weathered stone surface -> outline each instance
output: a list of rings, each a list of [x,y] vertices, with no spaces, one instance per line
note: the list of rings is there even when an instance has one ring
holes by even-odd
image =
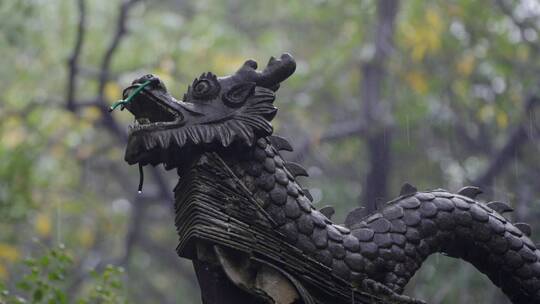
[[[316,228],[315,228],[313,232],[312,237],[314,243],[316,247],[321,248],[326,248],[328,245],[328,240],[327,231],[326,229]]]
[[[275,154],[271,146],[268,146],[265,150],[265,152],[268,158],[272,158],[276,155]]]
[[[295,184],[293,183],[288,183],[287,186],[287,194],[295,198],[298,197],[299,193],[297,188]]]
[[[363,271],[364,267],[364,260],[362,256],[360,254],[356,253],[350,253],[348,252],[344,260],[348,267],[353,270],[359,272]]]
[[[437,216],[436,221],[437,226],[442,230],[449,231],[453,230],[455,226],[456,225],[454,215],[448,212],[440,211],[442,212],[438,212]]]
[[[270,191],[274,188],[275,184],[275,179],[273,175],[267,174],[262,174],[261,176],[256,179],[256,184],[262,189],[266,191]]]
[[[312,207],[308,199],[304,196],[299,196],[297,199],[297,201],[299,205],[304,212],[311,212]]]
[[[327,224],[326,223],[326,218],[323,214],[316,210],[313,210],[311,213],[313,221],[316,226],[321,228],[325,228]]]
[[[264,169],[269,173],[272,174],[274,173],[276,168],[275,167],[275,163],[273,158],[266,158],[263,164]]]
[[[180,180],[175,190],[175,223],[180,237],[179,256],[203,257],[206,247],[213,248],[218,258],[215,265],[206,265],[207,260],[195,261],[203,265],[196,270],[227,269],[235,279],[224,279],[219,283],[240,285],[248,289],[262,284],[264,292],[272,297],[281,293],[266,290],[271,281],[264,277],[264,267],[274,268],[278,285],[291,287],[291,298],[306,303],[299,295],[310,294],[318,304],[343,304],[351,302],[353,293],[364,304],[364,296],[375,296],[374,302],[417,303],[398,295],[429,254],[438,251],[466,259],[491,278],[517,303],[540,303],[540,253],[529,237],[532,229],[525,223],[512,223],[501,215],[513,209],[505,202],[493,202],[484,205],[473,200],[480,192],[477,187],[466,187],[453,194],[441,189],[429,192],[417,192],[416,188],[408,184],[403,187],[399,197],[372,214],[358,208],[347,216],[345,228],[330,221],[332,209],[322,209],[326,216],[312,206],[309,191],[301,189],[295,178],[308,175],[301,165],[283,161],[278,151],[293,149],[285,139],[272,136],[271,121],[275,113],[274,100],[276,88],[295,70],[294,60],[287,54],[279,59],[272,58],[262,71],[256,71],[256,63],[250,59],[231,77],[219,78],[211,73],[205,73],[195,80],[181,102],[172,99],[158,79],[150,75],[141,78],[132,85],[142,87],[126,107],[138,118],[144,117],[152,123],[144,126],[145,132],[129,132],[126,160],[129,164],[152,165],[164,164],[167,168],[178,169]],[[156,117],[169,117],[172,112],[178,121],[167,121],[167,127]],[[234,268],[222,247],[235,253]],[[255,280],[246,272],[262,266]],[[250,303],[256,300],[226,300],[232,303]],[[198,278],[211,279],[213,273],[205,273]],[[305,291],[292,286],[293,282],[305,286]],[[193,247],[202,255],[192,255]],[[292,277],[283,279],[283,273]],[[287,302],[273,299],[276,303]]]
[[[276,169],[275,176],[276,182],[281,185],[286,186],[288,185],[289,181],[289,180],[285,172],[286,171],[284,171],[280,169]]]
[[[456,207],[462,210],[467,210],[469,209],[471,205],[463,200],[463,199],[459,197],[455,197],[451,199],[453,200],[452,201]]]
[[[373,259],[377,257],[378,253],[378,249],[377,245],[371,242],[361,242],[360,245],[360,253],[364,256],[370,259]]]
[[[333,240],[337,242],[342,242],[343,238],[343,235],[336,229],[334,225],[327,225],[327,227],[328,235],[329,239]]]
[[[438,209],[438,210],[450,212],[451,211],[453,211],[454,207],[454,205],[450,199],[441,197],[437,197],[433,202],[434,204]]]
[[[284,210],[285,214],[288,218],[295,219],[299,217],[302,213],[300,209],[296,200],[292,197],[288,197]]]
[[[259,138],[256,143],[257,143],[257,146],[262,149],[265,149],[267,145],[267,142],[265,138]]]
[[[437,215],[438,210],[436,206],[433,202],[425,202],[423,203],[422,203],[419,209],[420,214],[425,218],[431,218]]]
[[[328,249],[332,254],[335,259],[343,259],[345,256],[346,252],[344,248],[341,243],[338,243],[333,241],[329,241],[328,248]]]
[[[272,199],[273,203],[280,206],[284,205],[287,201],[287,193],[286,188],[280,185],[276,185],[270,192],[270,198]]]
[[[299,233],[297,243],[298,248],[302,250],[303,252],[308,254],[312,254],[316,251],[316,247],[311,238],[305,235]]]
[[[404,208],[410,209],[417,208],[420,206],[420,201],[415,196],[411,196],[411,197],[406,198],[399,202],[399,205],[403,207]]]
[[[334,259],[332,263],[332,272],[338,276],[343,278],[345,279],[349,279],[350,273],[350,271],[348,267],[343,260],[335,259]]]
[[[266,210],[279,227],[287,222],[287,218],[283,209],[283,208],[280,207],[274,204],[269,204]]]
[[[261,164],[253,164],[255,165],[251,165],[246,168],[247,173],[254,177],[258,177],[261,175],[263,168]]]
[[[395,206],[390,206],[384,209],[382,213],[383,213],[383,215],[387,220],[391,220],[396,219],[403,217],[403,210],[400,206],[394,205]]]
[[[435,199],[435,197],[432,193],[424,192],[420,192],[415,195],[418,199],[419,199],[423,201],[430,201],[434,199]]]
[[[315,253],[315,258],[324,265],[331,267],[333,259],[332,255],[328,249],[324,249],[322,250],[317,250]]]
[[[403,222],[408,226],[415,226],[419,224],[421,220],[421,218],[420,213],[416,211],[409,211],[404,213]]]
[[[457,224],[464,226],[469,227],[472,225],[473,220],[471,215],[469,212],[461,211],[455,211],[454,214],[455,219]]]
[[[358,229],[352,230],[351,234],[356,237],[359,241],[366,242],[372,240],[374,235],[374,231],[372,229],[366,228],[362,228]]]
[[[261,162],[265,160],[267,156],[264,150],[259,148],[257,148],[253,150],[253,153],[254,159],[258,161],[259,162]]]
[[[310,235],[313,233],[314,225],[311,214],[304,214],[298,219],[297,224],[298,231],[306,235]]]
[[[380,233],[384,233],[389,231],[391,227],[391,225],[389,221],[385,218],[381,218],[377,219],[370,224],[370,226],[375,232]]]
[[[410,243],[417,244],[419,243],[421,239],[420,234],[417,229],[411,228],[409,228],[406,233],[405,236]]]
[[[402,247],[405,245],[406,241],[406,237],[402,234],[392,233],[391,236],[393,243],[401,247]]]
[[[391,228],[391,232],[400,233],[405,233],[407,229],[407,225],[405,224],[403,220],[394,220],[392,221],[391,222],[392,226]]]
[[[359,240],[355,237],[352,235],[347,235],[343,237],[343,244],[345,248],[346,249],[350,251],[355,252],[359,250]]]
[[[494,237],[489,241],[488,245],[490,248],[492,252],[499,254],[504,254],[509,248],[509,244],[507,240],[501,237]]]
[[[373,240],[378,247],[383,248],[387,248],[391,246],[392,244],[392,240],[390,234],[386,233],[376,233],[374,236],[374,240]]]
[[[482,209],[475,205],[472,205],[470,209],[470,212],[473,218],[474,219],[481,222],[487,222],[489,218],[488,213]]]
[[[345,235],[350,234],[350,229],[348,229],[348,228],[341,225],[337,225],[335,224],[333,225],[341,234]]]
[[[294,222],[289,222],[279,228],[279,230],[285,237],[288,242],[292,243],[296,243],[298,239],[298,235],[299,235],[296,225]]]

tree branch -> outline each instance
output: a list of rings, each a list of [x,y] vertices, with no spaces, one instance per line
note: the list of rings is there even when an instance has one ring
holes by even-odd
[[[503,172],[508,163],[518,155],[523,145],[528,141],[529,137],[527,130],[527,116],[540,102],[540,98],[533,96],[527,99],[524,109],[524,116],[521,123],[511,133],[506,142],[496,154],[492,158],[486,170],[479,177],[474,180],[473,184],[479,187],[484,187],[488,188],[493,182],[496,176]]]
[[[76,38],[75,39],[75,44],[71,55],[68,61],[68,80],[66,94],[66,106],[69,111],[74,111],[76,106],[75,103],[75,94],[77,87],[77,78],[79,70],[79,59],[81,52],[86,30],[86,5],[85,0],[78,0],[78,9],[79,15]]]
[[[118,140],[117,142],[123,144],[127,143],[128,134],[124,129],[114,118],[108,111],[108,105],[105,99],[104,93],[105,85],[109,79],[111,62],[120,44],[126,33],[126,25],[129,11],[135,3],[139,2],[139,0],[131,0],[125,1],[120,5],[115,33],[103,57],[98,75],[98,86],[96,98],[88,100],[83,103],[77,103],[75,98],[76,90],[76,84],[79,73],[79,59],[85,35],[85,4],[84,0],[79,0],[79,24],[74,48],[68,64],[68,72],[66,106],[67,110],[75,112],[82,107],[95,106],[101,111],[102,115],[99,123],[113,134]],[[141,237],[142,231],[142,223],[145,213],[145,207],[143,203],[147,196],[136,195],[133,200],[133,214],[130,221],[125,241],[126,245],[124,254],[120,257],[103,261],[95,268],[100,269],[108,264],[127,266],[133,249]],[[151,171],[158,188],[159,197],[158,200],[164,202],[170,202],[169,206],[172,206],[173,198],[170,189],[161,172],[157,168],[151,167]],[[69,287],[70,294],[74,294],[86,277],[88,273],[83,272],[78,274]],[[127,192],[133,190],[125,188]],[[124,188],[127,187],[124,183]]]
[[[302,159],[313,147],[317,143],[339,140],[360,134],[364,134],[366,127],[361,121],[357,120],[353,120],[345,122],[335,123],[328,127],[326,132],[320,136],[311,137],[302,142],[299,147],[295,148],[290,158],[293,161],[298,161]]]
[[[110,67],[112,59],[117,50],[117,49],[126,33],[126,25],[128,18],[129,12],[133,5],[141,0],[125,0],[120,6],[117,21],[115,33],[106,51],[101,63],[99,76],[98,89],[98,100],[104,100],[104,92],[105,86],[109,78],[110,72]]]

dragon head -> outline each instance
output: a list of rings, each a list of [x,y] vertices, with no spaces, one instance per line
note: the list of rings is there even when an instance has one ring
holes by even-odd
[[[257,71],[257,62],[248,59],[237,72],[230,76],[218,77],[211,73],[204,73],[189,86],[182,101],[177,100],[168,93],[164,84],[155,76],[147,75],[135,80],[132,85],[124,90],[124,97],[132,94],[134,98],[124,106],[135,116],[135,123],[130,128],[125,160],[130,164],[150,165],[164,164],[167,169],[180,167],[192,156],[201,152],[222,149],[232,149],[236,147],[250,147],[258,138],[270,135],[273,129],[270,123],[277,111],[273,104],[279,84],[286,79],[295,71],[296,65],[294,59],[288,54],[284,54],[278,59],[271,57],[264,71]],[[137,94],[133,94],[135,90],[139,90]],[[142,83],[147,84],[141,89]]]

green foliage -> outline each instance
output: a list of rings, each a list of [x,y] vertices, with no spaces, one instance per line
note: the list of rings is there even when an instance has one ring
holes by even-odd
[[[135,207],[151,203],[136,196],[136,170],[123,164],[123,141],[104,125],[112,116],[124,131],[129,118],[119,111],[107,117],[98,107],[86,106],[73,113],[66,108],[67,65],[75,42],[78,18],[77,1],[65,0],[37,1],[0,1],[0,179],[0,281],[11,282],[21,280],[29,286],[28,292],[6,285],[13,293],[2,296],[16,302],[16,295],[30,302],[35,298],[62,300],[54,291],[65,292],[67,284],[76,284],[73,296],[92,303],[99,301],[141,303],[197,303],[199,298],[190,267],[175,256],[173,248],[177,240],[169,203],[153,204],[134,222]],[[103,97],[108,104],[120,98],[121,91],[133,78],[148,73],[159,74],[175,97],[181,97],[191,80],[205,70],[222,75],[236,70],[245,58],[252,57],[262,66],[269,57],[288,50],[298,59],[298,71],[280,89],[276,103],[280,110],[275,122],[276,132],[301,144],[305,138],[314,142],[310,152],[299,156],[312,175],[308,185],[317,195],[317,205],[334,204],[339,219],[360,203],[364,175],[373,164],[368,164],[365,141],[357,134],[326,142],[319,139],[337,123],[363,120],[361,65],[372,58],[377,0],[180,1],[140,1],[127,13],[126,32],[114,54]],[[421,189],[440,187],[456,190],[481,174],[510,132],[525,121],[531,140],[497,178],[486,199],[509,200],[519,206],[519,220],[538,225],[540,189],[531,181],[539,181],[538,113],[523,113],[525,96],[536,91],[540,69],[538,27],[533,9],[528,9],[527,0],[504,1],[526,26],[521,30],[499,6],[473,0],[433,1],[400,1],[393,51],[389,58],[381,103],[390,114],[384,118],[392,146],[391,198],[406,180]],[[467,266],[431,258],[408,292],[432,303],[454,303],[479,301],[499,295],[488,281]],[[80,56],[76,98],[81,104],[95,102],[103,55],[115,33],[120,1],[86,0],[86,35]],[[36,236],[45,243],[65,243],[73,250],[71,263],[49,255],[46,268],[38,259],[26,266],[29,277],[19,277],[20,253],[33,251]],[[76,274],[85,274],[87,266],[124,256],[135,228],[144,227],[130,248],[130,260],[124,265],[130,274],[125,288],[117,288],[118,270],[106,269],[97,279],[87,276],[77,285],[73,279]],[[171,190],[174,185],[174,174],[169,177]],[[149,193],[157,189],[148,181]],[[449,281],[453,288],[443,290]]]
[[[0,282],[0,303],[11,304],[33,303],[38,304],[61,304],[69,302],[69,296],[66,292],[66,288],[67,278],[73,265],[73,260],[62,244],[55,248],[47,250],[43,255],[37,258],[27,258],[22,263],[25,269],[23,277],[15,285],[16,291],[10,292],[4,284]],[[123,287],[121,277],[125,271],[121,268],[108,265],[102,273],[95,271],[92,272],[92,277],[94,281],[94,286],[87,297],[74,301],[79,304],[112,304],[127,303],[122,295]]]
[[[120,277],[125,273],[122,267],[115,267],[111,265],[107,265],[101,274],[95,271],[92,272],[92,276],[96,282],[94,287],[90,293],[87,300],[80,300],[76,303],[83,304],[101,303],[104,304],[114,304],[127,303],[127,301],[122,294],[123,290],[123,284]]]
[[[22,145],[13,150],[9,150],[4,147],[0,147],[0,179],[2,182],[0,185],[0,222],[22,219],[26,215],[29,208],[34,207],[33,200],[31,196],[33,184],[35,183],[33,174],[34,168],[32,164],[35,157],[34,153],[31,148],[26,145]]]

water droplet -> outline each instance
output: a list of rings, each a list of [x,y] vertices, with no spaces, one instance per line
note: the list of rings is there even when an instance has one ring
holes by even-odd
[[[406,119],[406,124],[407,140],[407,145],[410,146],[410,128],[409,117],[407,114]]]

